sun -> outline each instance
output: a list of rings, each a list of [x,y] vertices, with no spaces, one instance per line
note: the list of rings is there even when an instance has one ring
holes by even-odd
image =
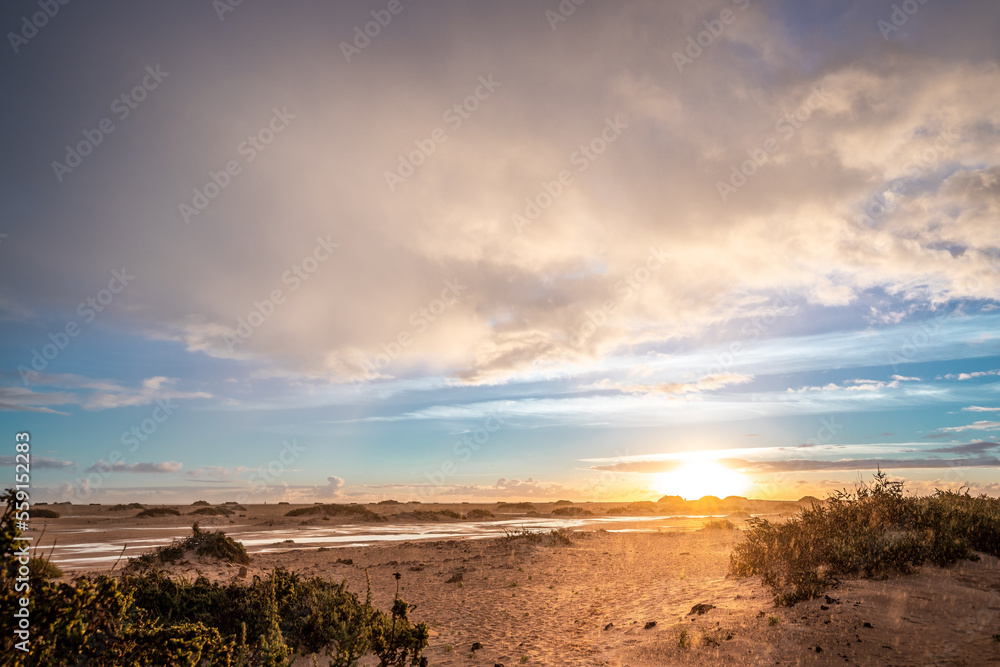
[[[715,461],[702,460],[686,462],[674,471],[658,474],[652,486],[656,491],[665,495],[678,495],[687,500],[695,500],[704,496],[715,496],[721,498],[728,496],[744,494],[750,483],[746,476]]]

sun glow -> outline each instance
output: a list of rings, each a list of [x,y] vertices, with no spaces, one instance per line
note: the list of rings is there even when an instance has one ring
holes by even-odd
[[[678,495],[687,500],[694,500],[709,495],[723,498],[727,496],[744,494],[749,485],[749,480],[741,473],[726,467],[716,461],[706,460],[686,462],[674,471],[658,474],[652,486],[656,491],[665,495]]]

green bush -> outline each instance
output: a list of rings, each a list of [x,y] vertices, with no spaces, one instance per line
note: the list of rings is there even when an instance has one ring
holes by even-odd
[[[126,571],[119,580],[110,576],[82,577],[71,583],[58,583],[30,574],[31,640],[29,653],[16,649],[12,613],[3,614],[0,648],[11,666],[87,665],[94,667],[130,667],[134,665],[226,665],[230,667],[279,667],[288,665],[294,652],[329,654],[331,667],[354,667],[364,655],[375,654],[383,667],[427,664],[420,656],[429,638],[425,624],[412,624],[408,618],[409,606],[397,596],[389,615],[372,607],[370,590],[364,603],[344,585],[277,570],[248,584],[215,585],[203,577],[191,582],[173,580],[156,570],[135,574]],[[6,505],[0,529],[0,607],[10,612],[24,593],[14,589],[16,577],[14,554],[20,532],[15,523],[15,494],[9,491],[0,498]],[[213,534],[196,531],[192,538]],[[211,546],[216,538],[208,538],[204,543]]]
[[[158,548],[151,553],[129,559],[126,570],[134,572],[176,562],[185,556],[187,551],[193,551],[200,556],[205,556],[245,565],[250,564],[251,559],[242,544],[226,536],[223,531],[207,532],[201,530],[196,521],[192,527],[192,535],[182,540],[175,540],[168,545]]]
[[[730,571],[737,576],[758,576],[772,590],[776,604],[788,605],[818,596],[840,577],[876,577],[896,572],[905,574],[928,561],[938,565],[947,565],[966,558],[974,558],[973,549],[1000,556],[1000,499],[943,491],[924,497],[904,496],[902,482],[890,481],[885,473],[878,471],[870,485],[862,483],[852,492],[840,491],[829,497],[825,505],[814,504],[794,518],[778,525],[757,517],[748,521],[749,528],[731,555]]]

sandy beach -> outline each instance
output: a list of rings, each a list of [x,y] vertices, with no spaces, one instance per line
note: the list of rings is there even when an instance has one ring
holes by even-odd
[[[412,620],[427,623],[432,633],[426,655],[431,665],[490,665],[643,666],[685,664],[797,665],[828,664],[883,665],[1000,665],[1000,643],[992,638],[1000,629],[1000,560],[989,556],[947,568],[921,567],[916,574],[881,580],[844,580],[826,596],[790,607],[775,607],[768,591],[755,579],[737,579],[728,574],[729,555],[740,531],[701,529],[706,518],[594,516],[570,521],[541,512],[481,522],[456,521],[356,524],[284,517],[290,506],[253,506],[230,517],[200,517],[202,527],[224,529],[237,540],[246,539],[253,561],[241,578],[241,566],[191,557],[167,569],[189,580],[202,574],[216,581],[250,578],[278,567],[347,583],[349,589],[364,596],[368,577],[376,606],[390,608],[399,572],[401,597],[413,605]],[[129,553],[142,552],[188,530],[192,516],[144,518],[98,506],[62,506],[65,517],[47,521],[45,543],[58,542],[52,558],[71,574],[107,572],[117,560],[72,560],[98,544],[116,545],[130,539]],[[555,536],[527,537],[520,530],[546,531],[561,527],[569,542]],[[301,658],[295,664],[310,665],[311,659]]]

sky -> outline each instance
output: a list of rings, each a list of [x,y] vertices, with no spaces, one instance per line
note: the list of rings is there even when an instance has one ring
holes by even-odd
[[[15,433],[30,432],[32,498],[52,502],[337,501],[649,500],[665,495],[824,496],[882,468],[920,494],[944,487],[1000,496],[1000,38],[1000,7],[992,0],[623,2],[532,0],[479,3],[439,0],[117,3],[14,0],[0,9],[0,83],[4,92],[0,172],[0,417],[2,472],[13,482]]]

